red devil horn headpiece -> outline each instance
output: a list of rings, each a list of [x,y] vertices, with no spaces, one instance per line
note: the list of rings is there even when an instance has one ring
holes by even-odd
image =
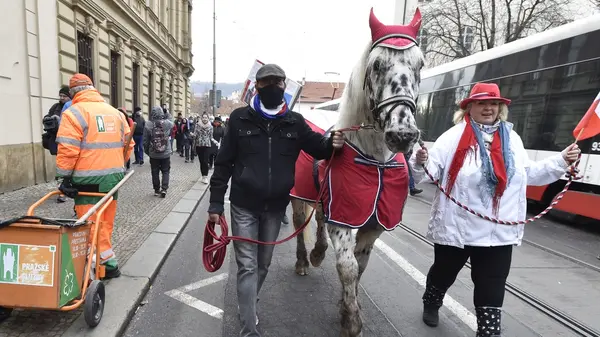
[[[372,39],[372,49],[379,45],[382,46],[397,49],[405,49],[411,47],[418,42],[416,40],[421,24],[421,14],[419,9],[417,8],[414,16],[411,22],[407,26],[399,25],[394,25],[386,26],[378,20],[374,13],[373,8],[371,8],[369,23]]]

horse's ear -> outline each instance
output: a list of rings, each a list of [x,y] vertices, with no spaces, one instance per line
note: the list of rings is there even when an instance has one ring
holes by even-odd
[[[375,15],[374,12],[373,8],[371,8],[369,22],[369,26],[373,36],[373,32],[378,31],[383,25],[378,19]]]
[[[416,36],[419,31],[421,24],[422,20],[422,16],[420,11],[418,7],[415,12],[414,16],[409,26],[413,28]]]

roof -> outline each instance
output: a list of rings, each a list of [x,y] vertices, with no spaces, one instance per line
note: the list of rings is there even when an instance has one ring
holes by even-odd
[[[300,97],[298,101],[300,103],[321,103],[329,101],[341,97],[345,87],[345,83],[329,82],[307,82],[303,86]]]

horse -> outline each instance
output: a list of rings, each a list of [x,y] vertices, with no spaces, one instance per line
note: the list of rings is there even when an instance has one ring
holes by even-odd
[[[359,281],[366,268],[376,239],[386,230],[392,230],[400,223],[403,205],[408,195],[408,169],[402,154],[411,150],[421,137],[414,116],[424,58],[416,39],[421,23],[421,15],[418,8],[409,25],[386,26],[378,20],[371,9],[369,21],[371,39],[353,70],[340,102],[338,120],[333,129],[342,130],[357,126],[362,126],[358,131],[345,133],[346,143],[339,154],[330,161],[331,169],[324,183],[328,184],[329,193],[317,203],[315,191],[320,188],[319,180],[323,180],[325,162],[317,162],[303,151],[296,164],[296,181],[291,193],[294,227],[298,230],[307,220],[308,207],[317,204],[315,216],[317,224],[316,243],[310,254],[310,262],[315,268],[321,265],[328,247],[326,230],[335,251],[336,266],[343,290],[340,305],[341,324],[340,337],[362,337],[362,322],[357,297]],[[295,271],[298,275],[306,275],[309,267],[307,252],[303,235],[297,235],[297,243]],[[362,206],[357,195],[373,181],[378,186],[373,202],[373,211],[369,210],[366,218],[361,212],[372,205]],[[380,188],[385,179],[395,179],[395,188],[384,197],[388,199],[381,207],[380,198],[386,190]],[[311,196],[303,196],[299,190],[308,185],[312,188]],[[349,181],[337,172],[351,175],[354,169],[360,172]],[[312,129],[325,133],[325,129],[309,123]],[[336,204],[331,202],[336,195],[342,195]],[[340,156],[351,160],[344,164]],[[359,228],[354,239],[352,233],[355,228]]]

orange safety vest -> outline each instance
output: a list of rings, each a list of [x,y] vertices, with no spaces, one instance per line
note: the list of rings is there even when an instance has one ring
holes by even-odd
[[[124,176],[125,169],[123,147],[128,136],[132,131],[123,114],[105,102],[101,95],[94,89],[82,91],[76,94],[72,101],[72,105],[62,113],[61,121],[56,140],[58,144],[57,165],[57,177],[72,177],[73,184],[80,185],[98,185],[98,192],[109,192]],[[128,158],[134,145],[133,140],[129,145],[126,155]]]

